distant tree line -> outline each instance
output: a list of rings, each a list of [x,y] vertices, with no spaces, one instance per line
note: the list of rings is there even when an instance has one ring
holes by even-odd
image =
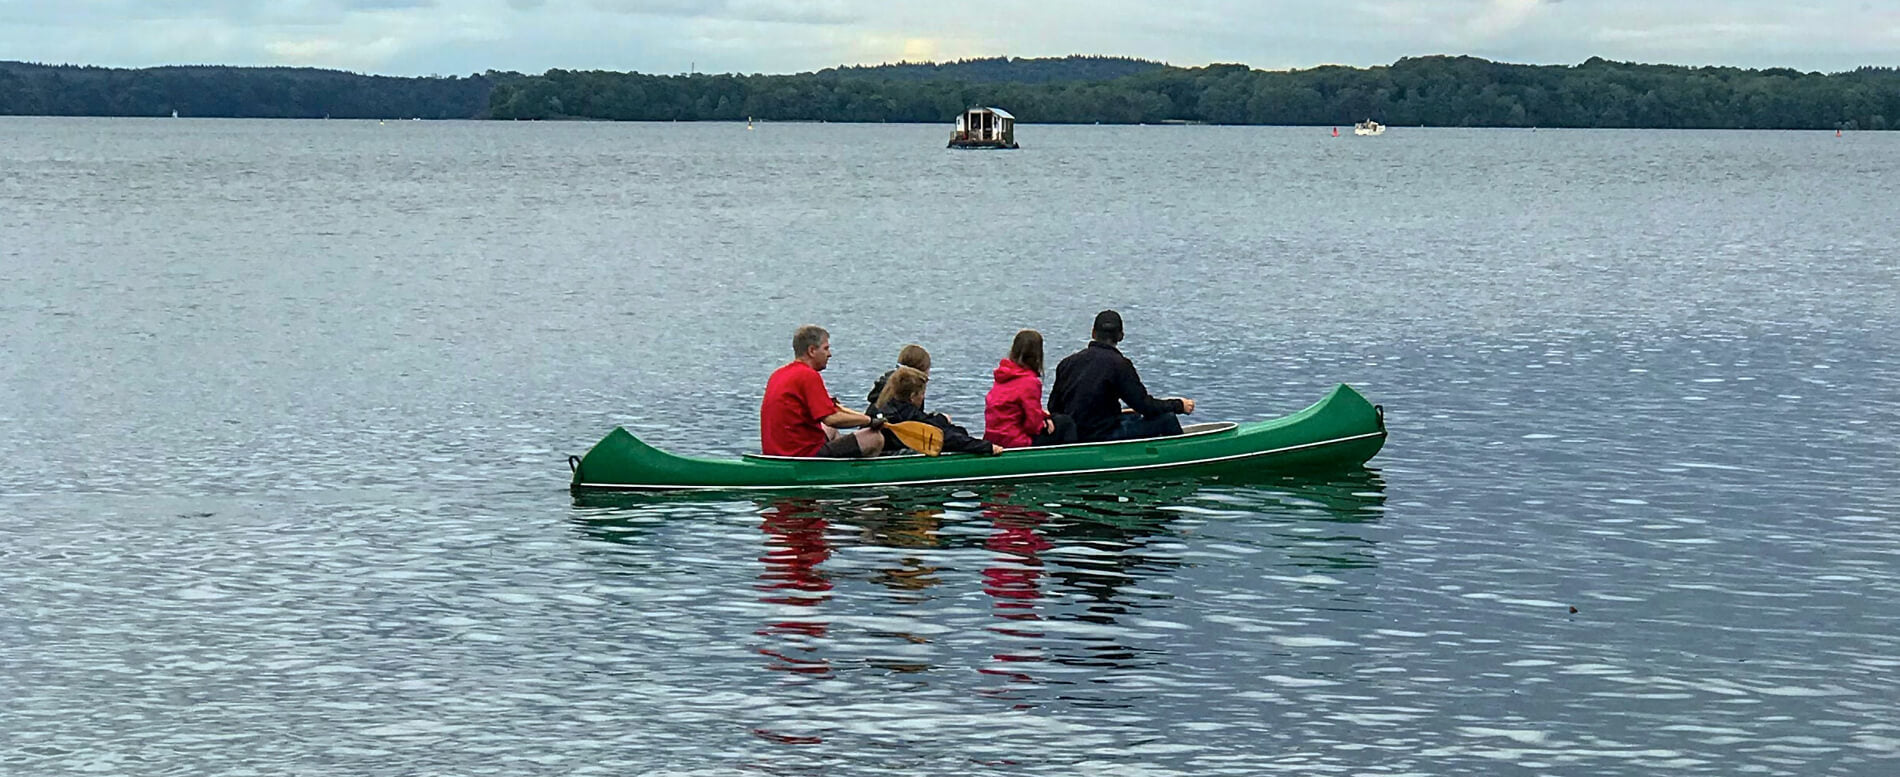
[[[1874,66],[1830,75],[1789,70],[1629,64],[1594,58],[1573,66],[1514,65],[1467,57],[1422,56],[1375,68],[1326,67],[1288,71],[1262,71],[1235,64],[1182,69],[1140,59],[1074,56],[1042,59],[998,58],[837,68],[795,75],[652,75],[616,72],[551,70],[538,76],[493,72],[462,77],[396,78],[303,68],[168,67],[132,70],[0,62],[0,114],[158,116],[258,117],[576,119],[679,121],[743,119],[866,122],[945,122],[970,105],[999,105],[1030,123],[1151,123],[1179,121],[1221,124],[1338,125],[1369,118],[1396,126],[1855,129],[1900,129],[1900,70]]]
[[[1475,57],[1407,57],[1392,65],[1364,69],[1336,66],[1290,71],[1260,71],[1241,65],[1213,65],[1201,68],[1157,67],[1114,79],[981,82],[967,79],[899,80],[840,75],[839,71],[785,76],[688,75],[672,76],[559,70],[496,85],[489,105],[494,118],[649,120],[821,120],[857,122],[941,122],[972,105],[995,105],[1031,123],[1150,123],[1182,121],[1222,124],[1335,125],[1371,118],[1386,124],[1465,127],[1888,129],[1900,122],[1900,71],[1872,66],[1835,74],[1729,68],[1628,64],[1593,58],[1576,66],[1539,66],[1496,63]]]
[[[0,115],[119,116],[170,116],[175,110],[180,116],[234,118],[471,118],[485,113],[495,84],[521,75],[494,72],[463,77],[408,78],[364,75],[311,68],[249,68],[214,66],[187,66],[127,69],[0,62]]]
[[[1019,58],[1001,57],[962,59],[941,63],[918,63],[904,62],[871,66],[845,66],[817,71],[815,76],[897,81],[962,81],[974,83],[993,83],[1008,82],[1028,84],[1058,82],[1103,81],[1168,69],[1165,63],[1125,57],[1072,55],[1059,58]]]

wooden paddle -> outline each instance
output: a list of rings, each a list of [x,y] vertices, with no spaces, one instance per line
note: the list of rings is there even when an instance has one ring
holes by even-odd
[[[943,434],[941,429],[927,423],[917,421],[895,422],[881,422],[881,416],[877,416],[872,428],[889,430],[907,447],[932,458],[941,454],[943,443]],[[833,397],[834,405],[838,411],[843,411],[842,405]]]
[[[941,429],[927,423],[917,421],[885,422],[881,428],[890,431],[907,447],[928,456],[934,457],[941,454],[943,443],[943,433]]]

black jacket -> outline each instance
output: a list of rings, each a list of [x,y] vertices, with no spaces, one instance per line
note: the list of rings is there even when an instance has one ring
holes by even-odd
[[[894,374],[895,369],[885,371],[877,380],[867,396],[865,415],[876,415],[878,399],[890,378]]]
[[[913,421],[922,421],[943,430],[943,452],[991,454],[993,450],[991,443],[979,438],[974,438],[962,427],[952,423],[940,413],[926,413],[915,405],[903,400],[895,400],[876,409],[890,423]],[[885,430],[885,451],[901,451],[907,449],[893,433]]]
[[[1079,442],[1090,442],[1108,439],[1121,422],[1121,407],[1124,402],[1142,416],[1184,412],[1184,405],[1177,399],[1159,400],[1148,393],[1131,361],[1111,345],[1093,340],[1087,347],[1063,359],[1057,366],[1048,404],[1050,412],[1070,415],[1075,423]]]

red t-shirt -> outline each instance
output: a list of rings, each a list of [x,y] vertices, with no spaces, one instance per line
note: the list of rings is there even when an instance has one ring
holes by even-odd
[[[820,424],[821,419],[838,411],[839,407],[828,391],[818,371],[803,362],[794,361],[776,370],[769,378],[761,408],[761,448],[766,455],[813,456],[828,440]]]

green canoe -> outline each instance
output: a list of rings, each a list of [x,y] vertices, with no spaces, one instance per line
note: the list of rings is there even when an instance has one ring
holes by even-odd
[[[1258,474],[1349,467],[1365,463],[1381,449],[1386,436],[1383,411],[1342,383],[1320,401],[1289,416],[1246,424],[1210,423],[1188,425],[1181,436],[1016,449],[995,456],[956,454],[928,457],[913,454],[865,459],[819,459],[748,454],[734,461],[676,456],[651,447],[618,426],[583,457],[570,457],[573,490],[671,491],[676,490],[726,491],[824,489],[1073,478],[1129,478],[1162,475],[1172,477],[1233,473]]]

